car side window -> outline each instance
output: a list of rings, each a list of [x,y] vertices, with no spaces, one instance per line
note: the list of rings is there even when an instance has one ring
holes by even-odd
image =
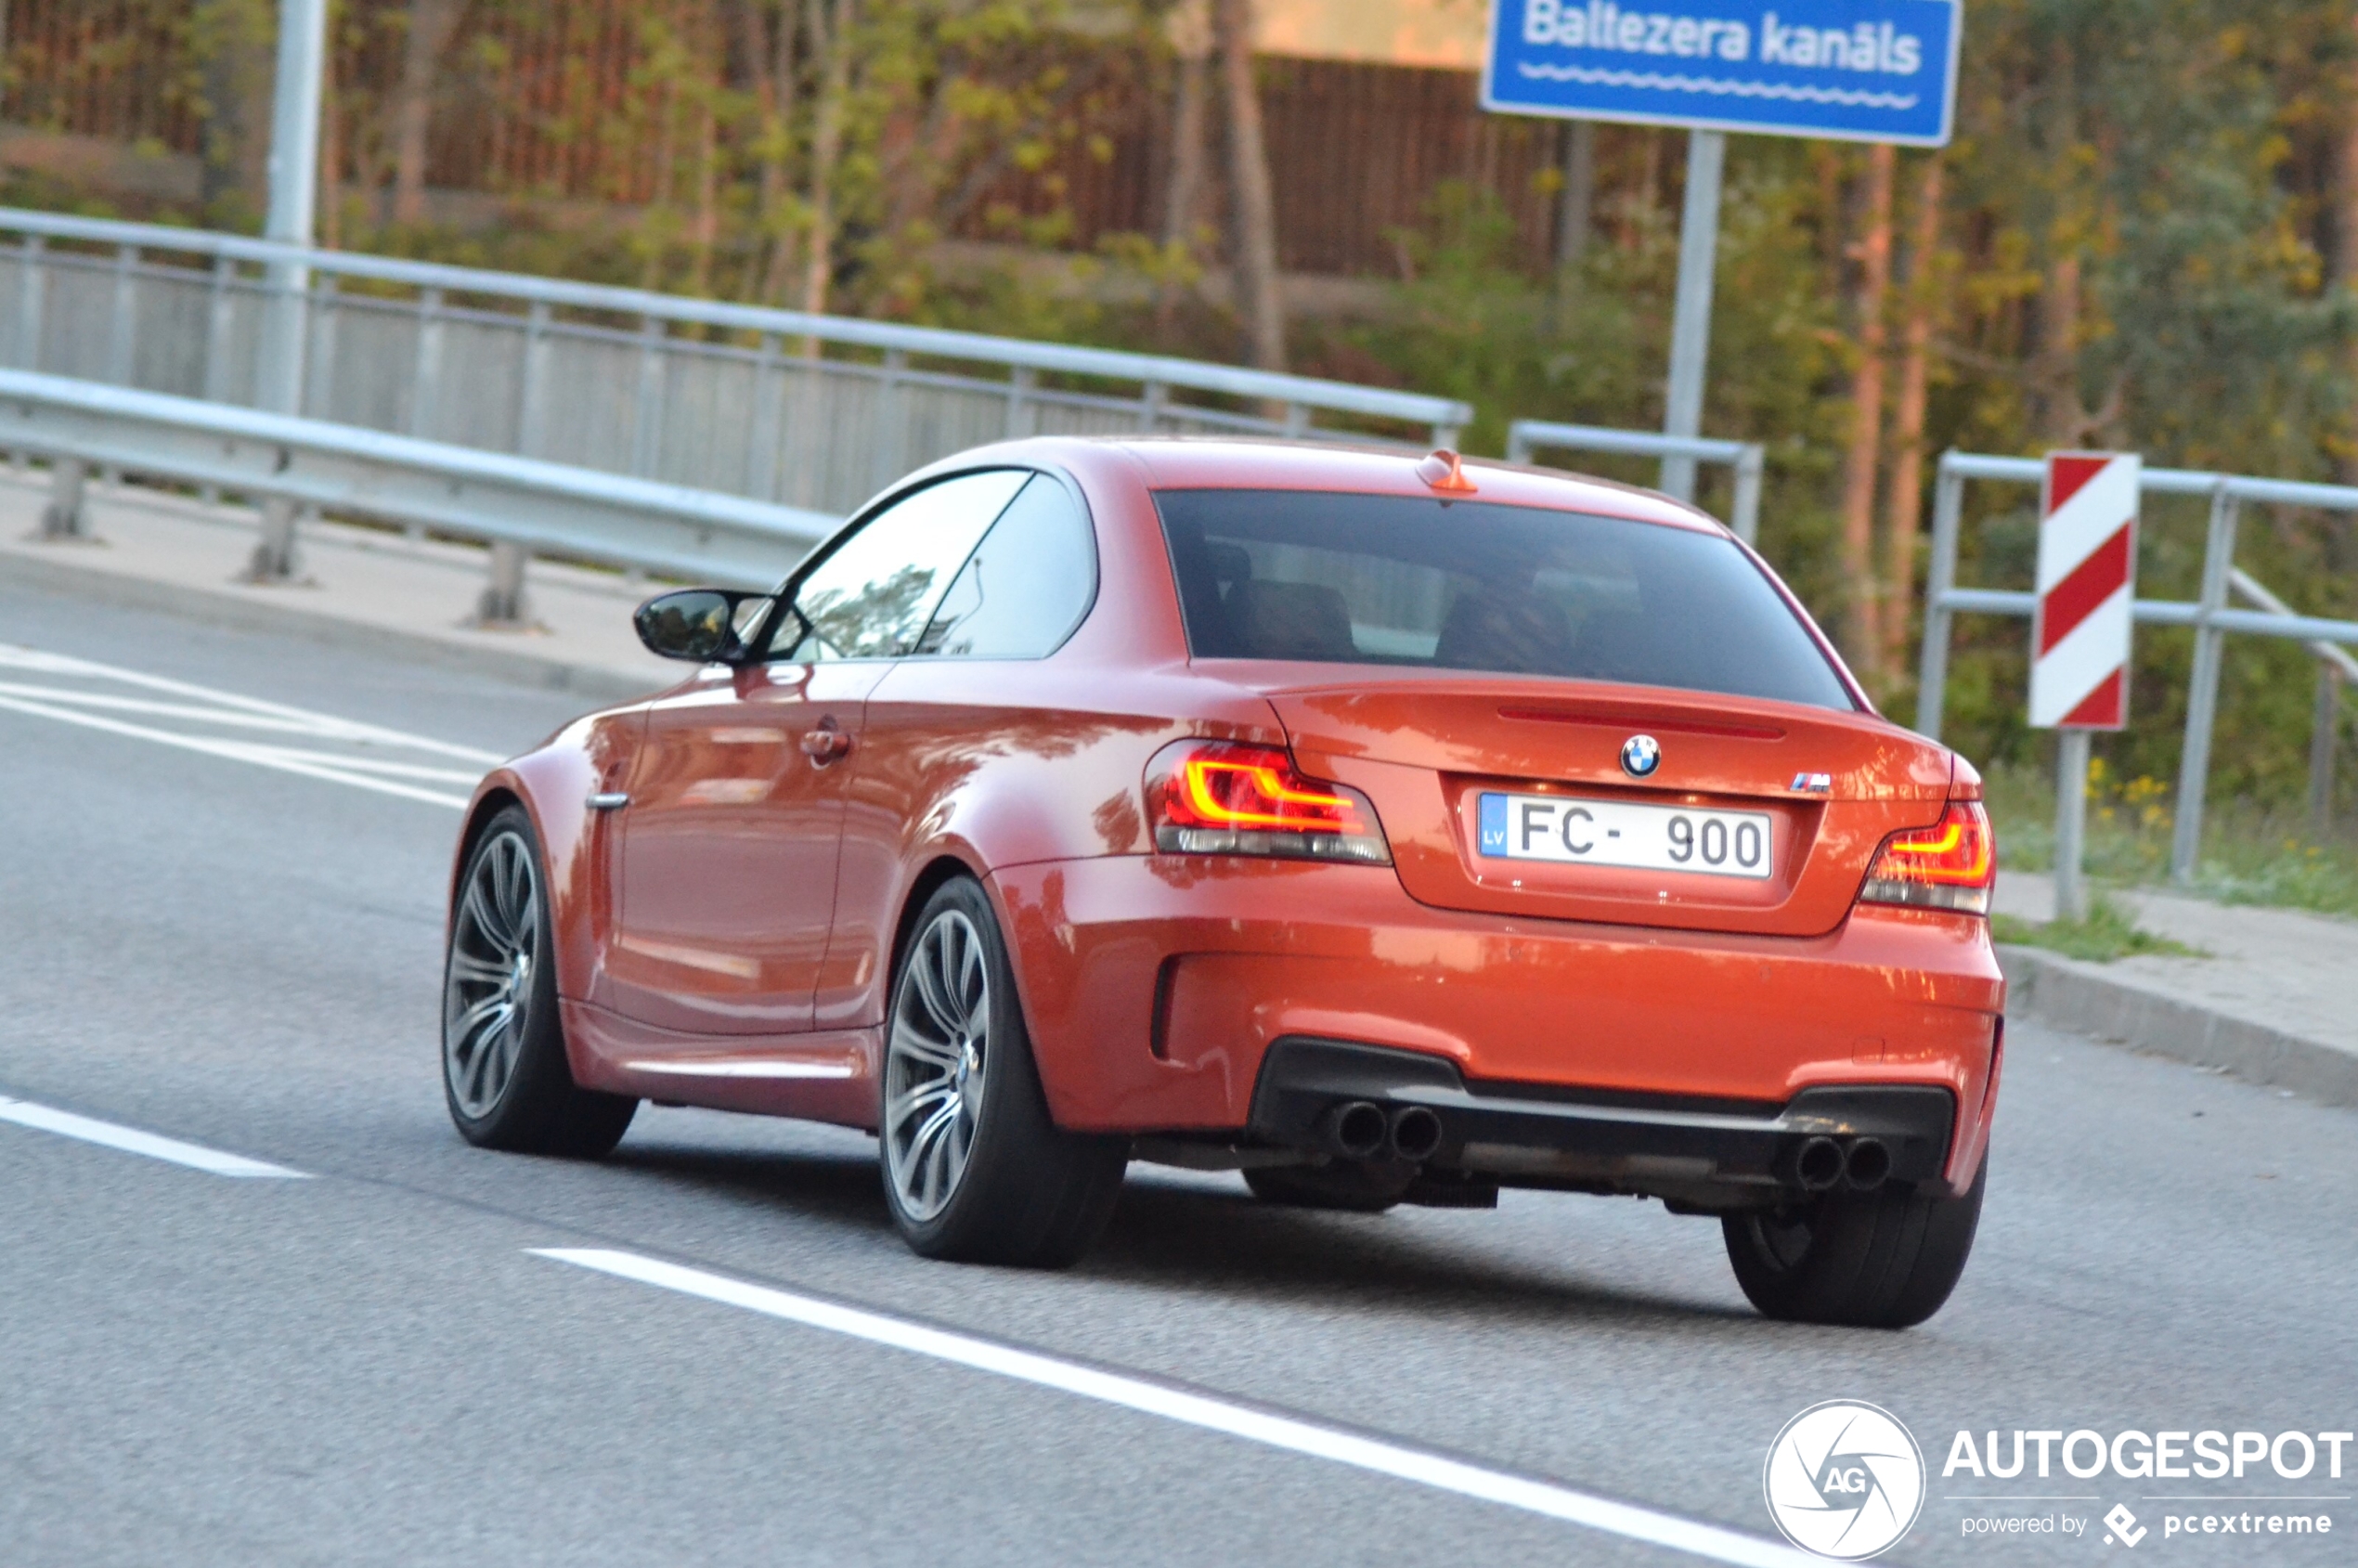
[[[1031,474],[1025,470],[991,470],[947,478],[902,498],[874,515],[798,583],[794,602],[801,618],[787,617],[775,635],[769,656],[810,661],[898,656],[913,650],[955,573]]]
[[[1032,659],[1045,656],[1066,641],[1092,603],[1097,588],[1095,540],[1088,517],[1066,486],[1049,476],[1034,476],[996,522],[957,576],[916,646],[917,654],[978,659]]]

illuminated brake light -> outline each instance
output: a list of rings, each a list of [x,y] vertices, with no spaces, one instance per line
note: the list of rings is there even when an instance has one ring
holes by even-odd
[[[1950,800],[1940,822],[1931,828],[1907,831],[1890,836],[1879,849],[1859,898],[1862,901],[1988,914],[1996,872],[1995,837],[1986,811],[1977,801]]]
[[[1370,802],[1359,791],[1302,776],[1286,750],[1218,742],[1183,741],[1162,750],[1149,766],[1147,794],[1158,849],[1167,853],[1249,855],[1388,864],[1392,857]]]

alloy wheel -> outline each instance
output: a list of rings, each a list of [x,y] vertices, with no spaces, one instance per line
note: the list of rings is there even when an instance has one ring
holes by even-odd
[[[512,830],[498,833],[473,859],[454,927],[446,986],[444,1043],[446,1071],[455,1104],[466,1117],[478,1120],[492,1112],[513,1076],[529,1020],[538,959],[540,900],[538,871],[532,849],[521,835]]]
[[[954,1194],[970,1159],[984,1096],[991,1002],[987,957],[978,927],[965,914],[944,910],[921,933],[910,952],[894,1001],[887,1050],[884,1122],[885,1155],[895,1198],[907,1218],[923,1224],[939,1214]]]

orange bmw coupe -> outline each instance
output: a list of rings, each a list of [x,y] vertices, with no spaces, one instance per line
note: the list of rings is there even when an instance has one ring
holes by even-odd
[[[464,1137],[489,1147],[598,1156],[615,1145],[641,1098],[836,1122],[876,1134],[889,1212],[924,1255],[1046,1266],[1076,1259],[1107,1223],[1129,1160],[1236,1172],[1266,1202],[1372,1212],[1400,1203],[1483,1209],[1505,1186],[1650,1197],[1719,1223],[1742,1289],[1771,1317],[1898,1328],[1929,1317],[1951,1293],[1975,1238],[2002,1048],[2003,986],[1987,927],[1995,851],[1975,771],[1950,752],[1879,717],[1806,612],[1757,555],[1706,515],[1654,494],[1535,470],[1340,447],[1211,440],[1036,438],[974,450],[910,476],[848,522],[773,593],[671,591],[640,609],[641,640],[694,669],[668,692],[585,717],[483,781],[460,839],[447,937],[443,1063],[449,1110]]]

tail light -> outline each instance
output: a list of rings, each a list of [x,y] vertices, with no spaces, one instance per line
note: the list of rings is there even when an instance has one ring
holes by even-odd
[[[1303,777],[1285,749],[1219,742],[1182,741],[1163,749],[1149,766],[1147,793],[1157,849],[1167,853],[1250,855],[1389,865],[1390,852],[1371,803],[1355,789]]]
[[[1859,896],[1861,901],[1912,905],[1988,914],[1996,871],[1995,838],[1987,813],[1978,801],[1951,799],[1937,825],[1891,835],[1879,849]]]

